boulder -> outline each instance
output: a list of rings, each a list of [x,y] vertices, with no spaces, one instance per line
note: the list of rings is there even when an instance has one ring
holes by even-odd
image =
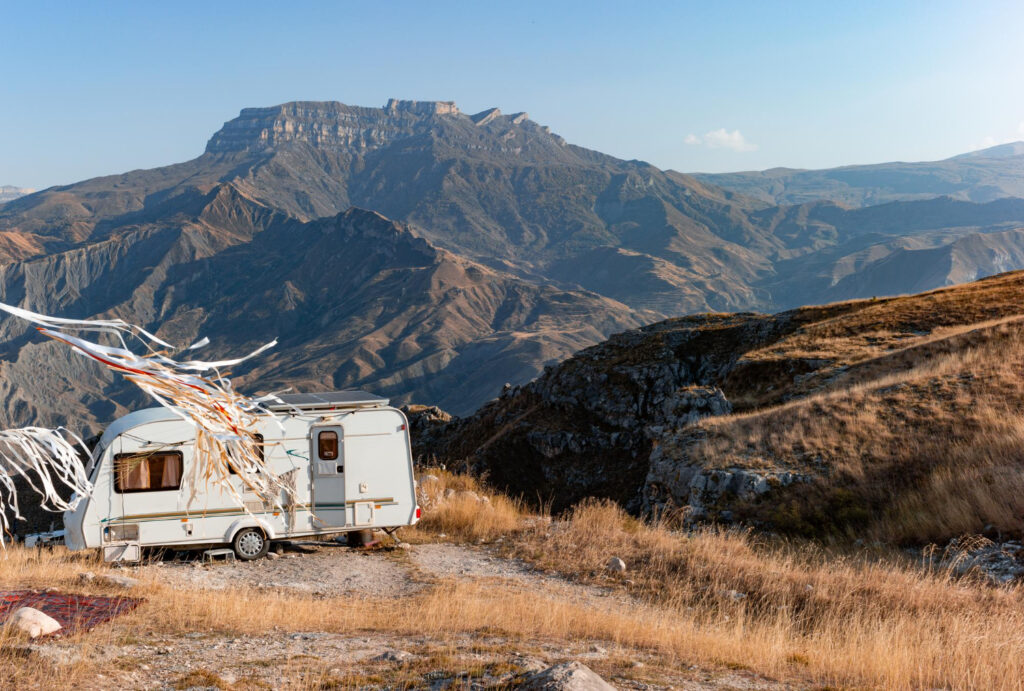
[[[531,674],[520,677],[517,681],[516,688],[539,691],[614,691],[614,687],[607,682],[588,667],[578,662],[573,661],[559,664]]]
[[[7,625],[32,638],[53,633],[61,629],[61,624],[43,612],[30,607],[21,607],[13,613],[7,621]]]
[[[616,573],[624,573],[627,569],[625,562],[620,557],[612,556],[606,564],[606,569],[611,572]]]

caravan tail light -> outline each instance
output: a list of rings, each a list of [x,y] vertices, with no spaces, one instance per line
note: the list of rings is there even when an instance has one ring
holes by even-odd
[[[415,510],[415,517],[418,521],[421,517],[422,510],[421,509],[418,505]]]

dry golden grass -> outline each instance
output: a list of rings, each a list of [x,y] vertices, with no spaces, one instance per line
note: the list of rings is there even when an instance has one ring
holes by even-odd
[[[589,574],[592,581],[605,582],[603,567],[610,554],[624,559],[629,567],[630,593],[678,625],[693,626],[693,638],[676,631],[677,640],[686,640],[682,654],[703,662],[717,660],[743,665],[764,674],[785,678],[801,672],[819,683],[894,688],[1019,688],[1024,685],[1024,669],[1014,651],[1024,650],[1024,588],[993,588],[976,582],[954,580],[948,572],[927,570],[884,555],[871,559],[826,551],[810,545],[760,543],[748,533],[709,530],[687,536],[637,521],[607,502],[581,504],[548,534],[537,533],[516,545],[515,552],[553,570],[571,574]]]
[[[547,528],[540,520],[519,531],[508,550],[548,569],[623,590],[631,598],[578,598],[542,588],[446,579],[433,581],[417,594],[401,598],[320,598],[240,588],[229,592],[183,590],[152,580],[137,593],[148,601],[133,613],[74,638],[86,654],[116,643],[196,632],[232,636],[315,630],[353,634],[424,635],[439,643],[458,635],[486,634],[508,638],[510,649],[543,641],[583,642],[603,641],[657,656],[669,667],[743,668],[759,674],[803,684],[888,688],[1022,688],[1024,676],[1018,653],[1024,649],[1024,589],[995,588],[891,560],[867,560],[800,545],[762,543],[745,533],[712,531],[686,535],[635,520],[610,503],[585,503]],[[85,566],[96,571],[94,561],[62,551],[36,552],[15,547],[0,559],[0,587],[56,585],[81,592],[74,575]],[[42,664],[25,665],[18,643],[0,638],[0,686],[71,688],[93,680],[101,673],[116,679],[116,661],[58,667]],[[335,677],[309,664],[289,668],[281,685],[288,688],[353,687],[368,681],[366,676]],[[630,565],[625,576],[605,576],[603,565],[613,553]],[[420,668],[405,670],[412,686]]]
[[[480,481],[468,475],[454,474],[446,470],[438,468],[421,474],[421,494],[425,496],[427,509],[418,527],[420,532],[425,531],[431,535],[444,534],[455,539],[474,541],[490,541],[497,537],[516,532],[522,528],[526,510],[521,501],[512,499],[505,495],[488,491]],[[437,480],[423,484],[422,477],[427,473]],[[417,531],[406,531],[407,535],[416,541]],[[450,492],[454,492],[453,496],[445,496]]]
[[[764,504],[740,508],[739,516],[772,522],[778,529],[825,538],[864,538],[894,543],[939,541],[992,526],[1006,534],[1024,534],[1024,381],[1024,320],[1013,318],[990,321],[968,328],[950,327],[938,335],[923,337],[914,345],[884,351],[833,374],[819,392],[781,405],[702,421],[699,425],[707,437],[682,449],[668,449],[706,467],[742,467],[794,471],[815,478],[815,483],[772,493]]]

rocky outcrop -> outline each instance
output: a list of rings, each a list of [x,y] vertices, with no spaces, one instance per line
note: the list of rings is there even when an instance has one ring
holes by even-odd
[[[690,462],[685,453],[686,444],[659,444],[650,454],[648,471],[642,492],[642,511],[651,516],[668,515],[682,509],[682,518],[689,522],[711,520],[728,523],[735,519],[732,509],[734,503],[757,499],[775,489],[789,486],[796,482],[811,481],[808,475],[793,472],[773,470],[759,470],[739,467],[709,468]],[[699,434],[691,434],[692,443],[699,443]]]
[[[549,499],[557,510],[589,496],[611,497],[635,511],[659,509],[665,502],[647,500],[645,486],[672,489],[674,484],[648,480],[653,457],[667,470],[670,461],[659,449],[662,441],[707,417],[729,414],[733,409],[721,386],[736,366],[743,349],[794,327],[786,318],[754,318],[749,315],[720,315],[674,320],[615,335],[606,342],[582,351],[529,384],[503,390],[499,397],[471,417],[429,427],[416,443],[420,462],[461,463],[516,494]],[[694,483],[692,498],[698,513],[718,488],[761,487],[754,479],[712,477],[702,483],[688,474],[685,481]]]

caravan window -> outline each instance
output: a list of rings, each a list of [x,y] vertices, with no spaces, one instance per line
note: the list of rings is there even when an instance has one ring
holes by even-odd
[[[322,460],[337,460],[339,455],[338,438],[337,432],[333,431],[321,431],[318,435],[318,457]]]
[[[256,433],[253,436],[257,451],[258,458],[261,463],[265,461],[264,438],[263,434]],[[236,475],[237,473],[235,467],[229,464],[228,467],[229,474]],[[256,469],[255,473],[259,473],[259,469]]]
[[[180,488],[183,469],[183,456],[181,452],[160,452],[148,454],[128,453],[116,454],[114,458],[115,478],[115,492],[122,493],[176,490]]]

